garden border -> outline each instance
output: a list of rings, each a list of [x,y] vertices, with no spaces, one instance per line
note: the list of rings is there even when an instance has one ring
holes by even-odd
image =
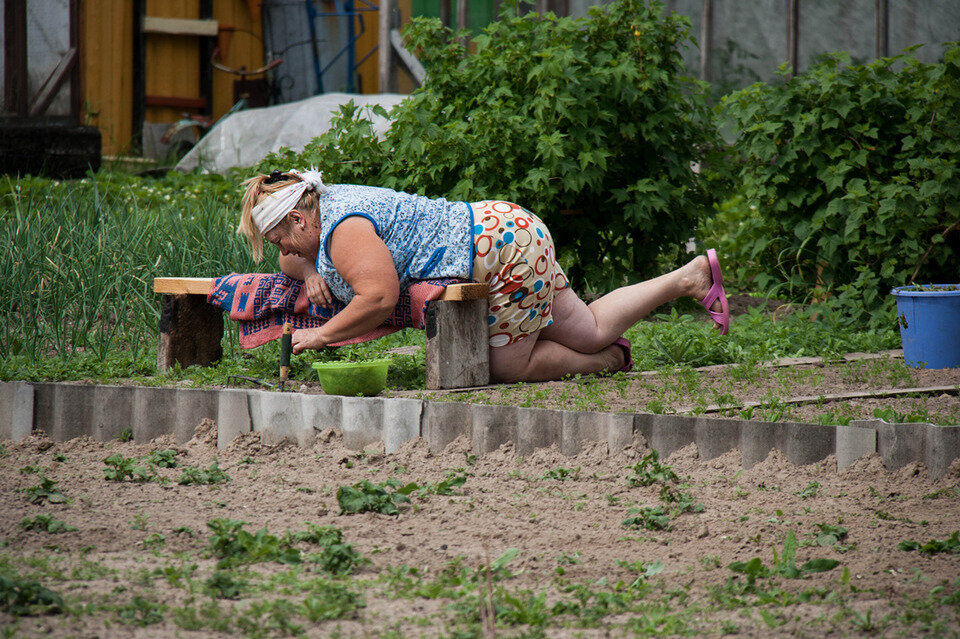
[[[101,441],[113,440],[129,429],[135,441],[144,443],[166,434],[181,444],[189,440],[200,422],[208,417],[217,423],[217,448],[224,448],[242,433],[257,432],[268,446],[288,440],[310,448],[320,432],[328,427],[341,430],[345,447],[356,450],[383,442],[387,453],[395,452],[405,442],[422,436],[432,452],[439,452],[460,436],[470,439],[474,454],[489,453],[510,442],[518,455],[526,456],[541,448],[554,446],[567,456],[577,455],[586,442],[606,442],[608,455],[640,441],[665,456],[695,442],[701,459],[707,460],[739,448],[745,470],[763,460],[775,448],[797,466],[815,463],[835,454],[839,470],[868,454],[877,452],[890,472],[912,463],[923,464],[934,479],[945,474],[952,462],[960,456],[960,425],[943,426],[924,423],[890,423],[877,419],[851,422],[849,426],[827,426],[797,422],[765,422],[697,416],[588,412],[432,401],[408,398],[348,397],[242,389],[215,390],[12,381],[0,384],[0,438],[18,441],[41,429],[58,442],[86,436]]]

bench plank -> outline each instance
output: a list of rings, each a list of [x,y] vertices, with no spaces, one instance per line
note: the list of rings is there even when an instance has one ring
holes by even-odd
[[[182,295],[186,294],[199,295],[204,295],[208,294],[214,278],[190,277],[159,277],[154,279],[154,292],[164,294]],[[447,301],[465,301],[484,298],[488,295],[488,286],[484,283],[460,283],[447,286],[443,294],[437,299]]]

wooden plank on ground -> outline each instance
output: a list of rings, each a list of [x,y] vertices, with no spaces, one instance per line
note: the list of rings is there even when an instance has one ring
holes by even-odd
[[[958,394],[958,385],[942,386],[901,388],[858,391],[810,396],[797,396],[778,401],[784,404],[805,404],[821,402],[902,396],[914,394],[927,395],[935,393],[946,394]],[[734,405],[710,405],[702,409],[701,413],[719,412],[725,410],[734,410],[755,407],[762,407],[765,403],[757,400]],[[677,409],[677,415],[693,411],[694,407],[688,406]]]

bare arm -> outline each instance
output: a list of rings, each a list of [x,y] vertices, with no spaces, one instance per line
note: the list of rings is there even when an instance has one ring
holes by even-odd
[[[336,269],[355,292],[355,296],[344,309],[320,328],[296,330],[293,335],[293,353],[299,353],[306,349],[317,349],[332,343],[359,336],[381,325],[394,309],[399,297],[399,282],[389,249],[377,235],[371,222],[363,217],[356,216],[345,219],[337,226],[330,238],[330,259]]]
[[[333,297],[329,287],[316,270],[314,264],[309,260],[290,253],[285,255],[281,253],[279,260],[280,270],[289,277],[305,282],[307,297],[315,304],[322,307],[328,307],[332,303]]]

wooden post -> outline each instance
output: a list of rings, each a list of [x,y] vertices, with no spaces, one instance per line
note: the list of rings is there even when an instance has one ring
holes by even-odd
[[[188,294],[179,295],[163,294],[161,298],[161,309],[159,331],[158,360],[158,370],[163,372],[178,362],[182,368],[193,365],[209,365],[222,358],[223,314],[221,310],[207,303],[206,295]]]
[[[26,116],[29,99],[27,74],[28,66],[27,19],[26,0],[7,0],[4,4],[4,102],[5,110],[21,116]]]
[[[378,58],[379,93],[391,93],[396,91],[396,72],[392,57],[392,48],[390,33],[393,26],[393,10],[396,0],[381,0],[379,10],[379,33]]]
[[[799,6],[800,0],[786,0],[787,4],[787,52],[788,62],[791,68],[790,77],[799,73],[799,58],[798,51],[799,29]]]
[[[426,387],[431,390],[481,386],[489,384],[489,354],[487,317],[488,313],[488,300],[484,297],[465,301],[433,301],[428,305],[426,320]]]
[[[883,58],[889,56],[889,9],[888,0],[875,0],[876,27],[875,46],[875,58]]]
[[[467,29],[469,25],[468,8],[468,0],[457,0],[457,29]]]
[[[440,18],[443,26],[450,28],[452,26],[451,17],[451,0],[440,0]]]
[[[712,60],[713,38],[713,0],[702,0],[702,9],[700,47],[700,79],[707,82],[712,82]]]

